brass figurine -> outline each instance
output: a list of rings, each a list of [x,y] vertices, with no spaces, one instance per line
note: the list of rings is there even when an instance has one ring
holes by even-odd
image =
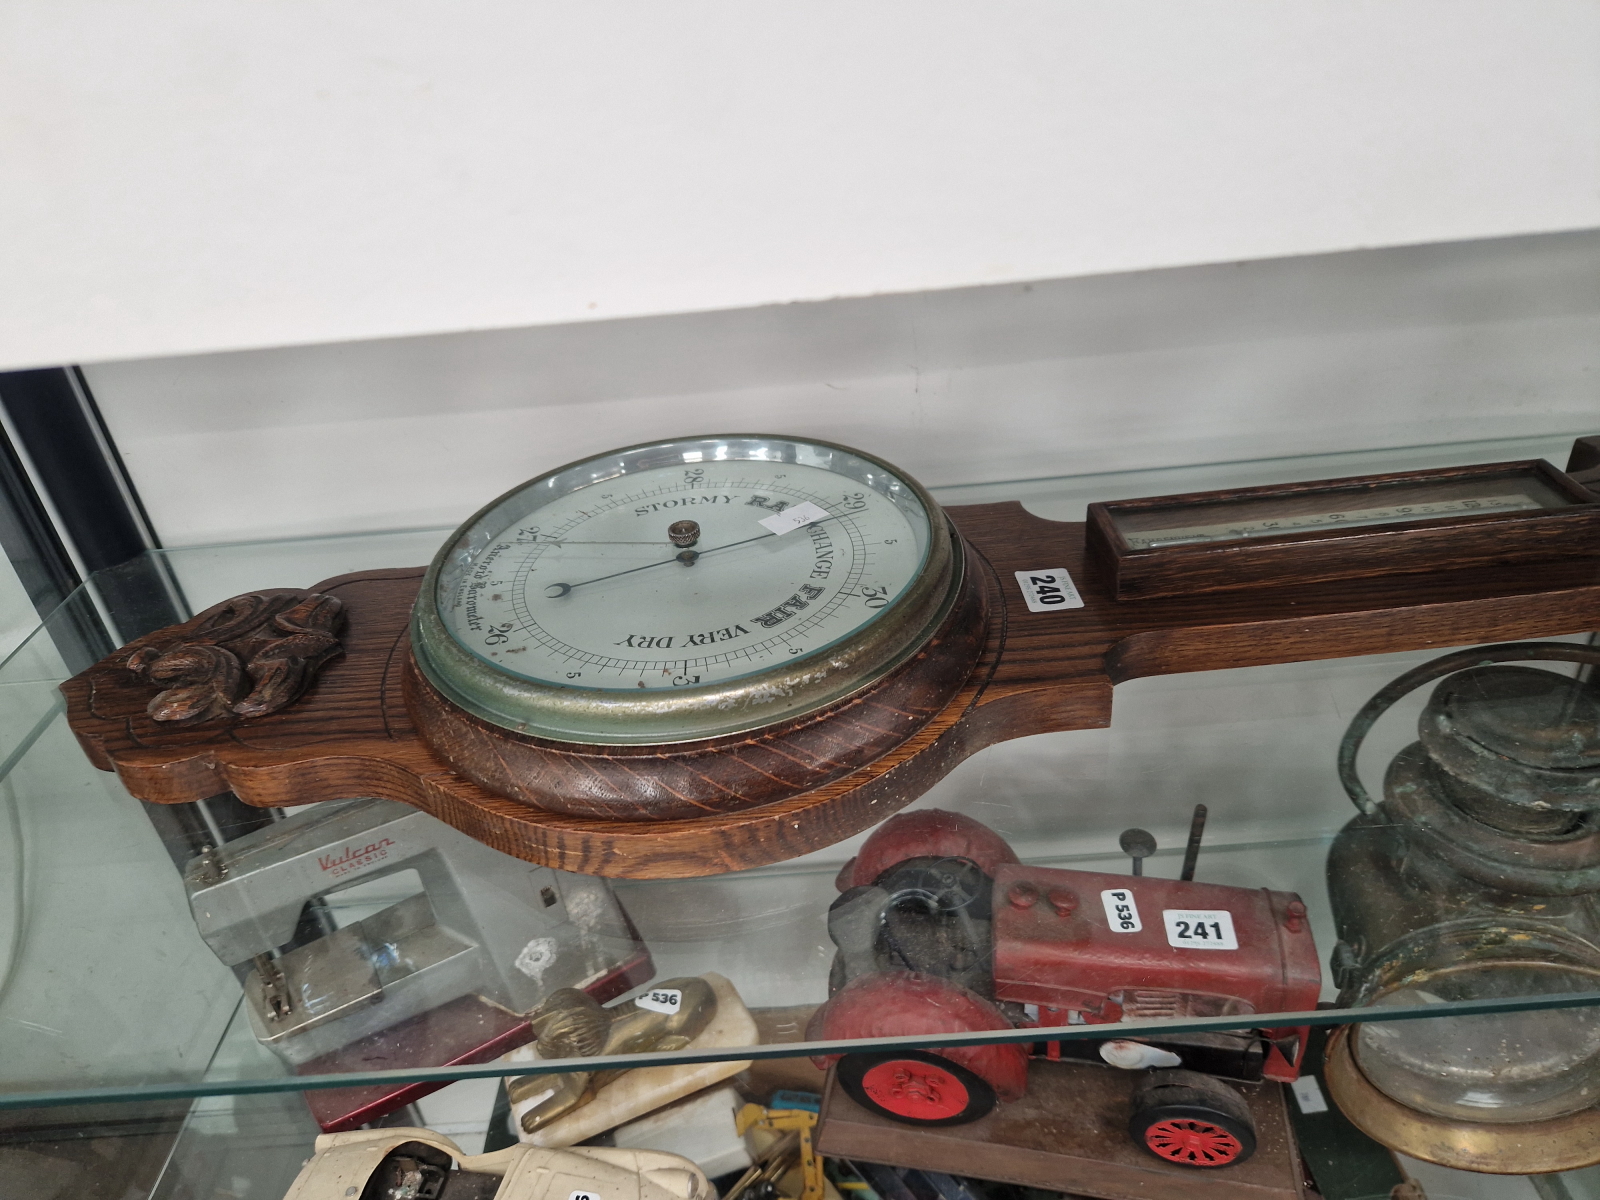
[[[698,977],[678,977],[661,982],[634,999],[605,1009],[587,993],[567,987],[553,992],[530,1016],[539,1057],[549,1060],[682,1050],[707,1027],[717,1012],[717,999],[708,981]],[[530,1134],[591,1101],[598,1091],[625,1073],[625,1069],[557,1073],[538,1073],[512,1078],[506,1086],[510,1103],[537,1102],[520,1117],[521,1130]]]

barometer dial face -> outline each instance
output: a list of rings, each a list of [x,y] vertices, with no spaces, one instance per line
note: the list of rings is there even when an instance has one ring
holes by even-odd
[[[747,729],[822,706],[878,678],[915,648],[952,596],[959,573],[945,519],[925,492],[901,472],[871,457],[839,446],[780,437],[732,436],[687,439],[612,452],[535,479],[482,510],[440,551],[419,598],[414,634],[418,665],[446,698],[500,726],[559,740],[625,743],[689,740]]]
[[[927,513],[823,468],[784,462],[727,460],[650,468],[552,500],[500,530],[440,599],[449,632],[465,649],[522,678],[595,689],[669,688],[730,680],[762,670],[782,658],[814,653],[867,624],[914,580],[927,547]],[[678,549],[667,531],[685,520],[695,524],[678,535],[691,544]],[[811,522],[790,530],[780,515],[791,511]],[[761,524],[774,517],[782,533]]]

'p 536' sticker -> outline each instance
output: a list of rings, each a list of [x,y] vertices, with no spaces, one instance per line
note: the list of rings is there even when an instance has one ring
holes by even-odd
[[[1220,950],[1235,950],[1239,948],[1230,911],[1222,910],[1163,910],[1163,918],[1169,945],[1178,948]]]
[[[645,993],[635,999],[636,1008],[669,1015],[675,1015],[681,1009],[682,993],[679,989],[661,989],[657,988]]]
[[[1123,933],[1140,932],[1142,926],[1133,892],[1128,889],[1111,889],[1100,892],[1109,927],[1112,932]]]

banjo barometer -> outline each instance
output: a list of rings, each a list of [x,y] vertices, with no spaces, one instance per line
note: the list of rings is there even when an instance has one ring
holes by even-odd
[[[421,737],[455,769],[494,791],[556,811],[593,816],[669,819],[749,807],[817,786],[877,757],[936,713],[968,678],[981,648],[981,594],[970,585],[959,536],[930,496],[904,473],[870,455],[827,443],[769,436],[721,436],[640,445],[562,467],[509,492],[469,519],[441,549],[421,582],[411,621],[405,698]]]
[[[1088,524],[1043,520],[1011,502],[942,509],[909,474],[865,451],[794,436],[739,434],[665,440],[608,452],[544,473],[484,506],[444,542],[430,565],[351,573],[303,589],[266,589],[231,598],[180,624],[145,635],[63,684],[71,726],[91,759],[145,801],[181,804],[229,790],[263,808],[366,795],[406,801],[505,852],[567,870],[637,878],[697,876],[788,859],[864,830],[913,800],[969,754],[1009,737],[1110,724],[1112,684],[1132,677],[1580,632],[1600,624],[1600,441],[1580,438],[1565,474],[1542,462],[1505,463],[1091,505]]]

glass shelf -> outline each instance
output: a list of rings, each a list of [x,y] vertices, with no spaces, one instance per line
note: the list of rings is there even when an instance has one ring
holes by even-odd
[[[133,801],[113,776],[90,767],[67,728],[56,685],[118,645],[252,587],[301,587],[351,570],[424,564],[448,531],[441,529],[161,551],[97,576],[68,600],[0,669],[0,1107],[292,1090],[517,1074],[528,1068],[503,1062],[330,1075],[298,1075],[258,1043],[241,1001],[241,980],[199,938],[178,869],[199,836],[216,842],[241,813],[226,806],[184,816]],[[1333,839],[1355,814],[1334,770],[1335,751],[1351,717],[1369,696],[1402,672],[1445,651],[1431,651],[1142,679],[1118,685],[1113,727],[1033,737],[986,749],[960,766],[912,806],[961,812],[999,831],[1027,864],[1111,873],[1129,870],[1117,839],[1132,824],[1151,831],[1159,847],[1145,865],[1150,877],[1177,878],[1193,805],[1203,801],[1211,812],[1196,878],[1204,882],[1294,892],[1303,898],[1322,961],[1324,1005],[1337,997],[1327,957],[1337,942],[1324,876]],[[656,979],[719,972],[752,1010],[791,1010],[825,1001],[834,949],[826,927],[836,876],[866,835],[772,867],[689,881],[613,881],[613,889],[653,956]],[[1571,440],[1546,438],[935,489],[946,506],[1017,499],[1039,516],[1078,521],[1087,502],[1422,467],[1542,457],[1563,465]],[[1039,1042],[1181,1031],[1275,1027],[1369,1019],[1373,1011],[1325,1009],[1310,1013],[1260,1014],[1038,1029],[821,1044],[779,1043],[629,1056],[610,1065],[743,1059],[981,1041]],[[1453,1002],[1429,995],[1381,1009],[1384,1021],[1600,1005],[1600,986]],[[1426,688],[1383,719],[1361,759],[1370,786],[1413,733]],[[594,1058],[540,1064],[540,1070],[591,1069]]]

